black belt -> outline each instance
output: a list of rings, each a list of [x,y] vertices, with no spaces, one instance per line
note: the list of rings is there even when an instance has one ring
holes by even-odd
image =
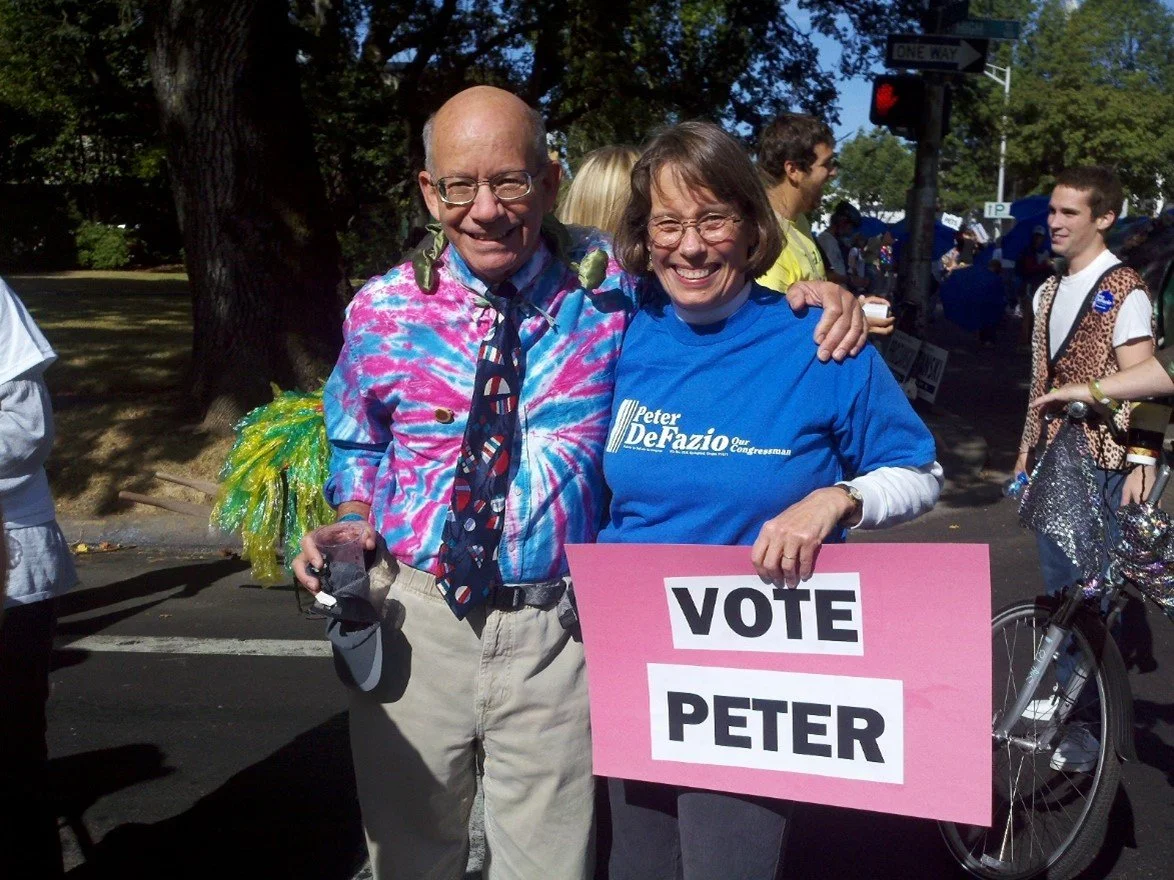
[[[551,607],[558,603],[566,591],[567,583],[565,578],[553,581],[510,586],[506,585],[495,587],[487,597],[486,604],[494,608],[508,610],[516,610],[524,606],[530,606],[542,608]]]

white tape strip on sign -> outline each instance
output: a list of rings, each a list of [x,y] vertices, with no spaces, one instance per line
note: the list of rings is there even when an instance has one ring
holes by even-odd
[[[897,680],[682,665],[648,664],[652,758],[656,760],[773,770],[888,783],[903,783],[903,683]]]

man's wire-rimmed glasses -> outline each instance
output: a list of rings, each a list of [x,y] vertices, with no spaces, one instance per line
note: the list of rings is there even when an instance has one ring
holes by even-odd
[[[712,213],[695,220],[684,221],[670,217],[653,218],[648,224],[648,231],[653,244],[659,247],[672,248],[679,244],[683,237],[687,228],[694,227],[703,241],[712,246],[728,240],[735,234],[736,225],[742,222],[743,218],[737,216]]]
[[[487,185],[496,199],[503,202],[516,201],[530,194],[533,188],[533,175],[524,169],[515,171],[506,171],[485,179],[456,176],[446,176],[435,181],[434,185],[442,201],[451,206],[465,206],[471,204],[475,199],[481,185]]]

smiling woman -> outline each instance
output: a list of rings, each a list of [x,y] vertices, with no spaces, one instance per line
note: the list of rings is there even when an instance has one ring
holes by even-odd
[[[691,122],[667,130],[648,147],[632,171],[632,197],[621,219],[616,241],[618,257],[633,274],[641,274],[651,267],[662,287],[676,305],[688,311],[724,306],[738,295],[747,282],[772,264],[782,249],[782,240],[764,191],[754,171],[740,145],[714,125]]]
[[[650,544],[719,544],[748,546],[747,561],[763,579],[790,588],[811,576],[823,541],[842,541],[847,527],[878,527],[916,517],[935,503],[942,482],[932,439],[872,347],[841,365],[822,365],[809,342],[814,315],[793,313],[783,297],[753,282],[780,256],[781,234],[760,178],[740,144],[709,123],[688,122],[664,130],[649,143],[632,171],[632,196],[621,221],[615,247],[626,271],[640,279],[643,305],[629,327],[617,366],[612,422],[604,457],[605,476],[613,494],[609,523],[599,535],[599,542]],[[614,779],[609,782],[613,828],[611,880],[715,880],[776,877],[791,805],[781,801]]]

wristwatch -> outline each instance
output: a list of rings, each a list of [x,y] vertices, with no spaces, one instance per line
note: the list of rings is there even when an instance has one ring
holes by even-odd
[[[862,515],[863,507],[863,497],[857,488],[845,482],[838,482],[833,485],[846,493],[852,501],[853,506],[849,514],[844,517],[843,522],[855,524],[859,521]]]

